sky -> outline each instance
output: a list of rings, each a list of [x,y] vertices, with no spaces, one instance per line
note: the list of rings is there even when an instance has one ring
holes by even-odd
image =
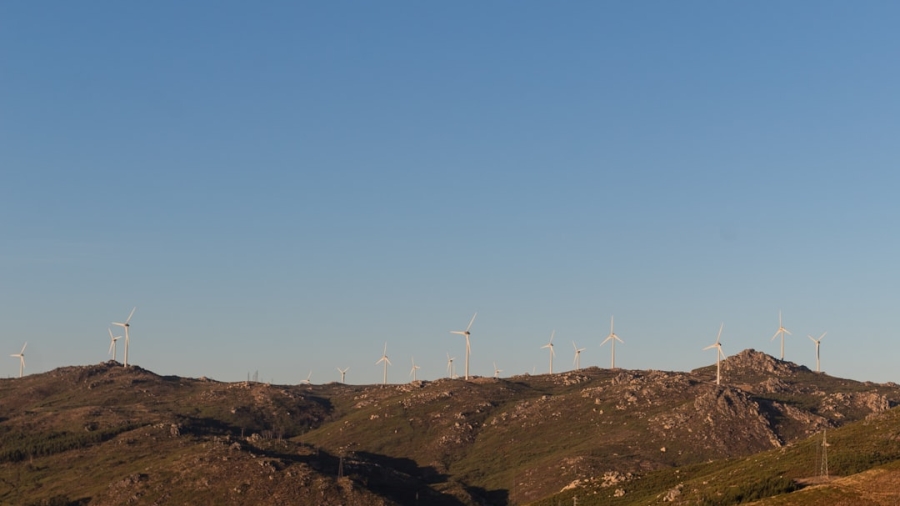
[[[27,341],[26,374],[108,361],[108,324],[125,319],[134,306],[128,361],[159,374],[241,381],[252,375],[279,384],[336,382],[348,366],[347,383],[381,383],[380,357],[387,342],[389,383],[407,382],[413,356],[421,379],[445,378],[448,353],[462,375],[466,340],[449,332],[464,329],[473,315],[470,368],[473,375],[547,373],[546,343],[555,331],[555,373],[573,368],[573,341],[582,348],[581,365],[610,367],[609,322],[615,316],[617,367],[685,371],[716,363],[712,345],[721,323],[725,355],[751,348],[779,357],[778,316],[783,311],[786,360],[815,368],[815,347],[806,335],[822,335],[822,370],[861,381],[900,382],[899,356],[900,139],[900,5],[893,2],[403,2],[38,2],[0,2],[0,345],[13,355]],[[18,375],[17,358],[0,359],[0,378]]]

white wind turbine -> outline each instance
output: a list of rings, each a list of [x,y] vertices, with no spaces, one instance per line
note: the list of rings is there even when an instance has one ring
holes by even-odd
[[[111,354],[115,363],[117,354],[116,351],[116,343],[122,336],[118,336],[114,337],[112,331],[108,327],[108,332],[111,340],[109,349],[108,354]]]
[[[300,384],[312,385],[310,380],[312,372],[313,371],[310,371],[306,379],[300,381]]]
[[[387,343],[385,342],[384,350],[382,356],[376,363],[376,365],[380,363],[384,363],[383,385],[386,385],[386,380],[387,366],[392,365],[386,354]]]
[[[413,377],[413,381],[417,381],[417,370],[420,369],[420,366],[417,366],[414,361],[414,357],[411,357],[412,368],[409,374]]]
[[[472,325],[477,314],[476,312],[470,322],[465,331],[452,331],[449,333],[465,336],[466,342],[465,372],[465,379],[468,380],[469,376],[469,367],[470,345],[470,336],[471,334],[470,329]]]
[[[127,368],[128,364],[129,335],[130,320],[136,310],[135,306],[124,323],[112,322],[112,325],[116,325],[124,328],[125,336],[125,348],[123,366]]]
[[[575,351],[575,354],[573,362],[575,366],[576,370],[580,370],[580,356],[581,352],[585,350],[585,348],[578,348],[575,342],[573,340],[572,344]]]
[[[720,359],[725,359],[724,353],[722,352],[720,340],[721,334],[723,329],[724,323],[722,323],[719,330],[716,341],[714,344],[704,348],[706,350],[716,348],[717,352],[717,367],[716,384],[719,385],[720,383]]]
[[[611,317],[611,328],[609,336],[602,342],[601,341],[601,346],[605,344],[606,342],[611,341],[612,357],[611,364],[611,368],[615,369],[615,341],[623,342],[614,332],[614,317]]]
[[[450,379],[454,378],[453,367],[453,362],[455,359],[455,357],[450,357],[449,353],[447,353],[448,362],[447,363],[447,369],[448,375]]]
[[[343,369],[337,368],[341,375],[341,382],[342,384],[345,383],[345,375],[346,373],[349,369],[349,367],[345,368],[347,369]]]
[[[19,358],[20,362],[20,371],[19,378],[23,377],[23,373],[25,364],[24,352],[27,346],[27,342],[25,342],[22,349],[19,354],[11,354],[10,356],[15,358]]]
[[[498,378],[499,377],[499,373],[503,371],[502,370],[497,368],[495,361],[493,364],[494,368],[494,378]]]
[[[545,345],[540,348],[543,349],[549,349],[549,355],[550,355],[549,359],[550,363],[549,374],[553,375],[552,363],[553,365],[553,358],[555,354],[554,347],[552,342],[556,331],[552,331],[550,341]]]
[[[773,341],[780,333],[781,337],[781,360],[784,360],[784,333],[791,335],[791,332],[784,328],[782,322],[782,314],[779,310],[779,328],[773,336],[771,340]]]
[[[810,335],[808,335],[809,339],[815,343],[816,349],[816,372],[820,372],[820,343],[822,339],[828,332],[824,332],[817,340]]]

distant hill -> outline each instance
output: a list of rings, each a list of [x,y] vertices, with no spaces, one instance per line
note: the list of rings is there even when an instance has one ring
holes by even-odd
[[[575,496],[580,504],[732,504],[802,489],[789,497],[814,497],[812,504],[841,481],[815,484],[821,431],[828,429],[831,475],[847,475],[879,468],[846,480],[857,483],[897,480],[895,439],[900,432],[900,386],[839,379],[748,349],[724,361],[722,386],[715,385],[715,365],[688,372],[592,369],[549,375],[442,380],[381,387],[336,384],[291,386],[159,376],[138,367],[123,368],[115,362],[60,369],[19,379],[0,380],[0,504],[68,505],[169,504],[451,505],[572,504]]]

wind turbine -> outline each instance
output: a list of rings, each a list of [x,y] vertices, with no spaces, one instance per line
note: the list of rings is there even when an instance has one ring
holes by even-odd
[[[552,363],[553,365],[553,358],[555,354],[554,347],[552,342],[556,331],[552,331],[550,341],[545,345],[540,348],[543,349],[549,349],[550,356],[549,360],[550,364],[549,374],[553,375]]]
[[[614,317],[611,317],[611,328],[609,336],[601,343],[602,347],[606,342],[611,341],[612,356],[611,365],[611,369],[615,369],[615,342],[618,341],[624,343],[614,332]]]
[[[787,329],[783,327],[782,322],[782,314],[779,310],[779,328],[773,336],[771,340],[773,341],[780,333],[781,337],[781,360],[784,360],[784,334],[792,335]]]
[[[816,349],[816,372],[820,372],[820,343],[822,339],[828,332],[824,332],[817,340],[810,335],[808,335],[809,339],[815,343]]]
[[[465,331],[451,331],[450,334],[456,334],[465,336],[466,340],[466,346],[465,369],[465,379],[468,380],[469,376],[469,367],[470,345],[470,329],[472,325],[477,314],[476,312],[467,327]]]
[[[580,370],[580,356],[581,352],[585,350],[585,348],[578,348],[574,341],[572,342],[575,353],[575,354],[573,362],[575,366],[576,370]]]
[[[128,366],[128,359],[129,337],[129,329],[130,325],[129,323],[136,309],[135,306],[124,323],[112,322],[112,325],[122,326],[125,330],[125,348],[123,366],[126,367]]]
[[[409,374],[413,377],[413,381],[417,381],[417,375],[416,373],[419,368],[420,370],[420,366],[417,366],[414,361],[414,357],[411,357],[412,368]]]
[[[19,358],[20,362],[20,371],[19,378],[23,377],[23,373],[25,365],[24,352],[27,346],[27,341],[23,346],[23,347],[19,354],[11,354],[10,356],[15,358]]]
[[[714,344],[704,348],[703,350],[708,350],[713,348],[717,348],[717,367],[716,384],[719,385],[720,383],[720,358],[725,359],[724,353],[722,352],[720,340],[721,334],[723,329],[724,323],[720,324],[720,329],[718,333],[716,342]]]
[[[112,331],[108,327],[108,332],[111,340],[109,349],[108,354],[111,354],[115,363],[117,353],[116,352],[116,343],[122,336],[118,336],[114,337]]]
[[[341,375],[341,382],[342,384],[345,383],[345,375],[348,370],[349,370],[349,366],[348,368],[344,369],[337,368]]]
[[[301,380],[300,384],[312,385],[310,380],[312,371],[310,371],[306,379],[302,380]]]
[[[376,363],[376,365],[380,363],[384,363],[383,385],[386,385],[386,380],[387,366],[392,365],[386,354],[387,343],[385,342],[384,350],[382,356]]]
[[[499,377],[499,373],[503,371],[502,370],[497,368],[495,361],[493,364],[494,368],[494,378],[498,378]]]
[[[449,353],[447,353],[448,362],[447,363],[447,369],[449,378],[451,379],[454,377],[453,370],[453,362],[455,359],[455,357],[450,357]]]

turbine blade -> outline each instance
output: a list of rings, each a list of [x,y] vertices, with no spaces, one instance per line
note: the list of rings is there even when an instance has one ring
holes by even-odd
[[[777,331],[776,332],[771,339],[771,341],[775,341],[773,340],[778,336],[781,331],[781,330]]]
[[[702,349],[704,350],[708,350],[714,348],[715,348],[718,346],[715,344],[708,346]]]
[[[720,326],[719,333],[718,331],[716,342],[718,343],[720,339],[721,334],[724,326],[724,323],[721,323]]]
[[[789,335],[792,335],[791,332],[786,329],[781,329],[781,330]]]
[[[827,333],[827,330],[826,332],[822,332],[824,333],[819,337],[818,341],[821,341]]]
[[[469,324],[466,329],[466,331],[467,333],[470,329],[477,315],[477,311],[473,316],[469,323]]]
[[[126,324],[129,322],[133,315],[136,309],[136,307],[134,307],[128,317],[125,322]]]
[[[24,354],[24,352],[26,348],[28,343],[26,341],[20,353],[20,354]]]

